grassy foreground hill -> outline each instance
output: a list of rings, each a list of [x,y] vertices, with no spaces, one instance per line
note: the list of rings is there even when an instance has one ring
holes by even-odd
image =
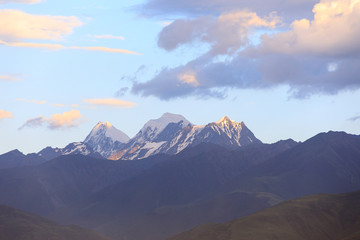
[[[355,240],[360,239],[360,191],[351,193],[332,195],[325,194],[319,195],[312,195],[284,202],[280,204],[249,216],[221,224],[205,224],[183,233],[173,236],[168,240],[236,240],[240,239],[253,240],[273,240],[277,239],[296,240]]]
[[[42,217],[10,207],[4,205],[0,205],[0,239],[3,240],[111,240],[110,238],[90,230],[85,229],[75,225],[64,226]]]

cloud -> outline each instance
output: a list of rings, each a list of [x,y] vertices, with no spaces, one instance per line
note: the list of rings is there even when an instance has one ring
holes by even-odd
[[[0,0],[0,4],[16,3],[32,4],[34,4],[42,2],[42,0]]]
[[[307,98],[314,94],[336,94],[340,91],[360,89],[359,73],[360,65],[360,46],[357,42],[360,37],[360,0],[324,0],[314,6],[313,11],[314,15],[313,20],[304,19],[295,21],[287,26],[281,26],[280,31],[276,29],[279,19],[273,15],[260,18],[257,14],[244,11],[238,11],[222,14],[218,17],[208,16],[203,16],[192,19],[177,20],[163,29],[159,35],[159,46],[169,51],[184,45],[197,41],[209,46],[209,51],[185,64],[172,68],[165,67],[154,77],[146,82],[134,81],[131,92],[144,96],[154,96],[164,100],[190,96],[224,98],[228,89],[262,89],[280,86],[289,86],[289,96],[299,98]],[[253,46],[249,41],[249,35],[257,26],[264,30],[275,28],[276,32],[262,36],[259,44]]]
[[[161,31],[159,35],[158,46],[167,50],[170,51],[182,45],[194,42],[199,40],[204,43],[210,44],[211,48],[208,53],[212,56],[237,53],[236,52],[241,47],[247,44],[249,39],[248,37],[249,31],[253,28],[265,27],[272,28],[276,27],[280,22],[279,18],[274,13],[261,19],[256,13],[244,11],[238,11],[221,14],[219,17],[203,16],[195,19],[187,20],[176,20]]]
[[[122,36],[115,36],[107,34],[108,35],[96,35],[95,38],[100,39],[111,39],[120,40],[124,40],[126,39]]]
[[[0,120],[2,119],[9,118],[9,119],[13,118],[13,114],[11,112],[3,110],[0,109]]]
[[[356,121],[360,120],[360,115],[358,115],[353,117],[352,117],[347,120],[351,121]]]
[[[59,129],[67,129],[72,128],[77,126],[84,120],[84,116],[82,116],[79,110],[74,110],[74,109],[68,112],[60,113],[55,114],[48,118],[47,117],[39,116],[39,117],[27,120],[19,129],[20,130],[21,130],[27,127],[39,127],[45,125],[43,124],[47,124],[47,127],[52,130]]]
[[[64,104],[51,104],[51,106],[58,107],[66,107],[66,105]]]
[[[99,46],[65,46],[61,44],[51,43],[42,43],[30,42],[27,40],[49,40],[56,41],[63,40],[64,36],[72,34],[75,27],[83,26],[83,24],[76,16],[61,16],[39,15],[34,15],[23,12],[19,10],[12,10],[6,9],[4,10],[0,10],[0,22],[7,23],[7,24],[0,24],[0,45],[12,47],[39,48],[52,50],[75,49],[94,51],[140,55],[139,53],[123,49],[118,49]],[[117,36],[106,35],[98,37],[109,38],[121,38]]]
[[[33,103],[38,104],[40,105],[48,103],[46,102],[48,101],[40,100],[35,100],[21,99],[16,99],[16,101],[19,101],[29,103]]]
[[[116,98],[117,97],[123,97],[129,89],[129,87],[124,87],[120,89],[115,93]]]
[[[19,75],[9,74],[11,75],[0,75],[0,81],[6,81],[11,82],[20,81],[22,80],[20,76],[19,78]]]
[[[77,49],[93,51],[107,52],[114,53],[132,54],[133,55],[142,55],[139,53],[127,50],[122,49],[118,49],[103,47],[69,47],[72,49]]]
[[[131,108],[135,106],[137,104],[133,102],[129,102],[117,99],[113,99],[107,98],[109,99],[84,99],[83,101],[91,105],[100,106],[106,106],[120,108]]]
[[[35,127],[39,127],[41,126],[47,121],[45,117],[39,116],[39,117],[27,120],[22,126],[17,129],[20,130],[21,130],[27,127],[33,128]]]
[[[72,33],[74,28],[82,25],[82,23],[77,17],[73,16],[60,16],[38,15],[34,15],[23,12],[19,10],[13,10],[5,9],[0,11],[0,21],[7,24],[0,24],[0,39],[4,41],[9,42],[17,41],[23,39],[51,40],[57,40],[62,39],[64,35],[68,35]]]
[[[291,29],[287,31],[271,36],[264,35],[262,39],[262,46],[257,50],[263,53],[308,54],[337,57],[340,56],[350,56],[359,55],[360,51],[359,38],[360,40],[360,1],[356,0],[337,0],[335,1],[322,1],[314,6],[313,11],[314,15],[313,20],[303,19],[294,21],[291,25]]]
[[[3,41],[0,40],[0,44],[12,47],[16,47],[35,48],[40,48],[52,50],[74,49],[82,50],[95,51],[102,52],[119,53],[123,54],[142,55],[139,53],[122,49],[118,49],[103,47],[81,47],[75,46],[69,47],[59,44],[40,43],[20,42],[11,42],[11,43]]]
[[[216,16],[225,12],[248,9],[249,11],[256,12],[260,15],[267,15],[269,12],[276,11],[283,16],[290,19],[297,19],[306,15],[319,0],[290,0],[286,1],[280,0],[269,0],[265,1],[261,0],[254,0],[250,1],[246,0],[187,0],[178,1],[158,0],[147,0],[145,3],[137,6],[137,10],[143,14],[149,16],[156,16],[154,17],[180,15],[188,16],[211,15]]]
[[[51,129],[68,128],[70,128],[78,126],[83,118],[79,110],[74,110],[74,109],[68,112],[65,112],[61,114],[55,114],[50,117],[47,121],[48,121],[49,125],[48,127]]]

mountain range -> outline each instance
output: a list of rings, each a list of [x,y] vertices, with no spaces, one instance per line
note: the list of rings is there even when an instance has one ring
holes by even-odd
[[[128,139],[109,123],[98,123],[83,142],[73,143],[64,148],[46,148],[36,154],[25,155],[16,150],[0,156],[0,203],[46,217],[63,224],[75,224],[107,235],[116,240],[157,240],[165,239],[177,234],[176,239],[195,239],[219,232],[219,236],[228,236],[230,228],[220,225],[233,226],[227,221],[235,221],[264,210],[270,210],[269,216],[277,212],[291,214],[287,208],[277,208],[291,199],[299,198],[306,205],[302,197],[311,194],[337,194],[360,190],[360,136],[339,132],[320,133],[301,143],[289,139],[270,144],[263,144],[242,122],[238,123],[226,117],[204,126],[194,126],[181,116],[167,113],[160,118],[148,122],[133,139]],[[340,221],[347,226],[347,221],[353,221],[351,213],[346,211],[347,215],[331,214],[331,221]],[[321,200],[318,205],[320,218],[331,203]],[[303,214],[294,216],[293,221],[303,223],[312,211],[307,211]],[[297,225],[300,230],[309,230],[307,224],[291,225],[284,231],[291,232]],[[282,224],[283,219],[292,219],[290,215],[285,215],[273,225]],[[122,155],[117,161],[111,160],[111,155]],[[348,201],[343,208],[351,206]],[[320,227],[316,221],[313,226]],[[321,219],[315,215],[314,220]],[[181,233],[196,228],[190,232]],[[321,195],[314,195],[316,199]],[[218,223],[209,225],[204,223]],[[196,227],[201,224],[200,230]]]
[[[40,159],[50,160],[62,155],[70,155],[79,154],[86,155],[98,158],[107,158],[111,160],[133,160],[145,158],[157,154],[167,154],[171,155],[176,154],[188,147],[197,145],[204,142],[214,143],[229,148],[234,148],[255,143],[261,143],[247,127],[244,122],[236,122],[225,116],[218,121],[201,126],[192,124],[182,116],[177,114],[165,113],[160,118],[148,121],[131,140],[126,134],[116,128],[108,122],[98,122],[85,139],[84,141],[71,143],[64,148],[57,148],[47,147],[37,153],[31,155],[32,159],[36,155]],[[32,161],[34,165],[37,162]]]

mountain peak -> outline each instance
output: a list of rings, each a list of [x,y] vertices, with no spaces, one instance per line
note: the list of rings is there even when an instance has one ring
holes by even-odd
[[[161,117],[157,119],[153,119],[147,122],[142,129],[144,131],[148,128],[150,128],[157,131],[159,133],[170,123],[177,123],[181,121],[183,121],[185,126],[191,123],[181,115],[169,113],[167,112],[168,113],[164,113]]]
[[[223,117],[215,123],[219,124],[223,124],[221,123],[226,124],[230,124],[237,123],[237,122],[230,119],[229,117],[225,116]]]
[[[155,139],[170,123],[179,124],[181,125],[181,128],[185,127],[191,124],[186,118],[181,115],[167,112],[160,117],[161,118],[149,120],[143,127],[135,137],[136,141],[140,142],[151,141]]]
[[[186,120],[183,116],[179,114],[175,114],[167,112],[165,113],[158,119],[157,120],[163,119],[167,119],[171,122],[179,122],[181,120]]]
[[[99,121],[93,129],[94,130],[95,128],[95,130],[103,126],[106,128],[111,128],[112,126],[113,125],[109,122],[108,121],[104,122]]]
[[[104,122],[99,121],[96,125],[92,130],[85,140],[85,142],[89,142],[91,138],[96,137],[103,135],[103,136],[111,138],[113,141],[126,142],[129,140],[129,137],[124,133],[116,128],[110,123],[108,121]]]

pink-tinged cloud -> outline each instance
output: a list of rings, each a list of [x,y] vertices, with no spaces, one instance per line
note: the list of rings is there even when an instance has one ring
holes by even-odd
[[[19,81],[23,80],[17,75],[14,75],[10,74],[12,75],[0,75],[0,81],[6,81],[11,82]]]
[[[305,19],[297,20],[292,23],[289,31],[282,32],[271,36],[264,35],[262,40],[262,45],[259,51],[269,53],[298,54],[311,54],[325,56],[335,56],[349,55],[353,56],[360,53],[360,46],[359,42],[360,36],[360,0],[323,0],[314,6],[313,11],[314,15],[313,20]]]
[[[47,103],[47,101],[41,100],[35,100],[21,99],[16,99],[16,101],[19,101],[28,103],[32,103],[42,105]]]
[[[81,123],[84,118],[83,114],[82,116],[79,110],[76,110],[74,109],[68,112],[65,112],[61,114],[55,114],[50,117],[47,121],[48,121],[49,125],[48,127],[51,129],[68,128],[76,127],[77,126]]]
[[[20,130],[21,130],[28,127],[32,128],[36,127],[40,127],[46,124],[48,128],[52,130],[59,129],[67,129],[75,127],[82,123],[84,120],[84,116],[82,115],[81,114],[79,110],[74,110],[74,109],[68,112],[60,113],[55,114],[48,118],[46,117],[41,116],[27,120],[19,129]]]
[[[61,16],[39,15],[34,15],[23,12],[19,10],[12,10],[6,9],[4,10],[0,10],[0,22],[5,23],[0,25],[0,39],[7,42],[11,42],[26,39],[54,40],[62,39],[64,35],[68,35],[72,33],[74,28],[82,25],[82,23],[77,17],[73,16]]]
[[[66,107],[66,105],[64,104],[51,104],[51,106],[58,107]]]
[[[132,93],[139,94],[143,96],[155,96],[163,100],[168,100],[188,96],[224,98],[229,89],[257,89],[270,88],[278,86],[288,86],[290,96],[298,98],[306,98],[316,94],[335,94],[345,90],[355,90],[360,89],[359,71],[360,67],[360,0],[322,0],[313,6],[312,16],[293,21],[289,25],[283,20],[279,26],[279,18],[272,14],[268,16],[244,10],[233,10],[214,15],[208,14],[191,18],[177,19],[160,32],[158,40],[158,46],[170,51],[184,45],[191,48],[193,42],[202,43],[207,47],[209,51],[183,65],[171,68],[166,66],[154,77],[147,82],[139,81],[133,81]],[[181,5],[185,3],[193,4],[215,2],[220,4],[220,0],[193,0],[185,1],[148,0],[148,2],[166,3],[170,6]],[[268,33],[261,36],[257,44],[252,44],[250,35],[254,29],[258,27],[262,30],[266,29]],[[222,1],[221,2],[239,4],[246,1]],[[278,1],[279,5],[285,1]],[[262,3],[269,6],[269,2]]]
[[[40,48],[52,50],[56,50],[65,49],[66,47],[62,45],[58,44],[40,43],[22,42],[9,42],[1,41],[0,39],[0,44],[1,44],[12,47],[16,47],[33,48]]]
[[[0,109],[0,120],[2,119],[9,118],[9,119],[13,118],[13,114],[11,112],[3,110]]]
[[[120,108],[131,108],[137,105],[135,104],[137,103],[125,101],[117,99],[113,99],[107,98],[109,99],[84,99],[83,101],[91,105],[98,106],[106,106]]]
[[[249,40],[249,33],[255,28],[274,28],[281,23],[279,18],[274,13],[266,17],[261,17],[256,14],[257,13],[245,11],[234,11],[232,12],[222,14],[217,17],[209,16],[201,16],[197,18],[188,20],[180,19],[173,22],[169,25],[163,28],[159,35],[158,42],[158,46],[166,50],[170,51],[175,49],[182,45],[190,44],[196,41],[201,41],[210,45],[210,49],[208,53],[211,56],[229,54],[234,54],[242,47],[246,46]]]
[[[156,18],[163,17],[168,18],[173,15],[180,16],[185,16],[192,18],[200,16],[217,16],[224,13],[233,11],[246,9],[256,13],[261,16],[267,15],[269,12],[276,11],[282,15],[287,20],[299,19],[310,12],[314,4],[318,3],[318,0],[265,0],[224,0],[183,0],[179,1],[159,0],[144,0],[137,8],[143,15],[152,16]]]
[[[42,2],[42,0],[0,0],[0,4],[16,3],[23,4],[34,4]]]
[[[69,48],[76,49],[84,50],[95,51],[105,52],[116,53],[130,54],[137,55],[142,55],[139,53],[123,49],[118,49],[103,47],[71,47]]]
[[[100,39],[111,39],[120,40],[124,40],[126,39],[122,36],[117,36],[106,34],[108,35],[96,35],[95,38]]]
[[[38,43],[22,42],[7,42],[0,40],[0,45],[4,45],[12,47],[16,47],[35,48],[39,48],[51,50],[55,50],[72,49],[80,50],[95,51],[101,52],[118,53],[123,54],[142,55],[139,53],[123,49],[117,49],[98,46],[94,47],[86,47],[72,46],[70,47],[59,44]]]

